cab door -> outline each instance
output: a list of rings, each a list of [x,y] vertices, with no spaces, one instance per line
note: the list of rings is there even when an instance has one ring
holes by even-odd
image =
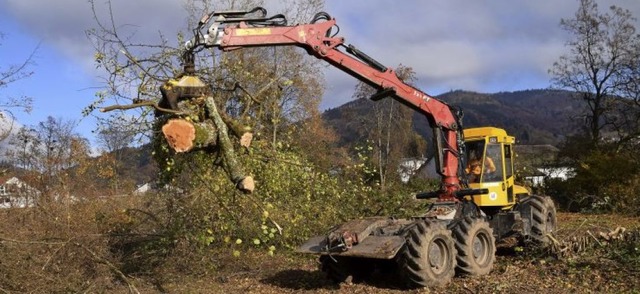
[[[514,158],[512,144],[505,143],[503,146],[504,161],[505,173],[505,180],[507,197],[507,201],[510,205],[515,203],[514,191],[515,179],[513,165],[513,156]]]
[[[465,147],[465,174],[469,187],[473,189],[487,189],[489,193],[486,194],[474,195],[470,197],[478,206],[490,206],[506,208],[511,207],[515,202],[518,195],[522,193],[527,194],[526,189],[522,187],[514,185],[514,175],[513,162],[514,158],[513,145],[516,142],[514,137],[507,135],[506,131],[502,129],[493,127],[479,127],[479,128],[464,129]]]
[[[470,187],[475,188],[484,188],[488,189],[489,194],[473,195],[473,201],[480,206],[507,206],[514,201],[513,182],[513,170],[512,149],[510,144],[488,142],[485,146],[482,163],[482,173],[479,182],[470,183]]]

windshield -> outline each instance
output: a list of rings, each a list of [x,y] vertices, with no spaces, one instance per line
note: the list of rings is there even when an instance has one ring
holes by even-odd
[[[466,165],[465,172],[470,183],[476,183],[496,181],[502,181],[502,169],[500,168],[502,164],[500,144],[493,144],[485,145],[485,140],[478,140],[465,142],[467,163]]]

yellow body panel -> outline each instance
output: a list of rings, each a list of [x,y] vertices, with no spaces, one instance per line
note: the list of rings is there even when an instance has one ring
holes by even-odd
[[[480,127],[476,128],[463,129],[463,133],[465,138],[465,141],[470,140],[475,140],[479,139],[495,137],[497,140],[497,142],[504,143],[515,143],[515,139],[513,136],[509,136],[504,129],[493,127]]]
[[[469,186],[474,189],[485,188],[489,190],[489,194],[474,195],[471,199],[479,206],[505,206],[513,204],[513,201],[509,203],[506,188],[507,188],[506,184],[501,182],[492,182],[490,183],[470,183]]]
[[[514,185],[514,194],[517,195],[529,195],[531,194],[529,190],[522,186],[518,185]]]

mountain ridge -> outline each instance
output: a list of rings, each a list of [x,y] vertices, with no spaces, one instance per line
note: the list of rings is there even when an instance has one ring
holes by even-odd
[[[453,107],[461,108],[464,114],[462,118],[463,128],[486,126],[493,126],[505,129],[509,134],[514,135],[520,144],[549,144],[557,147],[567,136],[575,133],[571,117],[575,117],[584,108],[580,102],[573,98],[574,92],[562,90],[540,89],[534,89],[510,92],[482,93],[460,90],[451,91],[435,97]],[[362,117],[370,114],[374,102],[368,99],[359,99],[350,101],[338,107],[329,109],[323,113],[323,117],[329,126],[333,128],[340,138],[341,144],[348,144],[356,139],[354,130],[349,128],[353,121],[359,121]],[[431,135],[431,129],[425,116],[417,112],[414,115],[413,131],[429,139]]]

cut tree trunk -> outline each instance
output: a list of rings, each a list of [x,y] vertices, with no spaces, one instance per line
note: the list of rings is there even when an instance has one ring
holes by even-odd
[[[238,189],[246,193],[250,193],[254,191],[255,187],[255,183],[252,177],[246,174],[239,161],[235,152],[234,147],[229,137],[229,126],[217,109],[213,97],[209,96],[205,98],[205,105],[209,118],[201,122],[195,123],[189,120],[182,118],[177,118],[169,119],[162,127],[162,131],[169,146],[177,152],[188,152],[196,148],[212,146],[217,146],[223,160],[222,166]],[[232,124],[235,128],[231,128],[232,133],[239,137],[241,146],[248,147],[251,143],[253,137],[251,133],[238,126],[238,124]]]
[[[230,176],[231,180],[235,183],[237,188],[246,193],[252,193],[255,188],[255,184],[252,177],[246,175],[237,157],[234,149],[228,135],[228,129],[226,124],[220,115],[215,104],[213,97],[207,97],[205,100],[205,104],[219,134],[218,136],[220,149],[223,156],[224,165],[223,166],[227,171]]]
[[[194,148],[198,148],[216,145],[218,140],[218,132],[212,121],[207,121],[199,123],[194,123],[185,119],[179,118],[177,119],[169,119],[162,127],[162,131],[170,147],[178,153],[187,152]]]

